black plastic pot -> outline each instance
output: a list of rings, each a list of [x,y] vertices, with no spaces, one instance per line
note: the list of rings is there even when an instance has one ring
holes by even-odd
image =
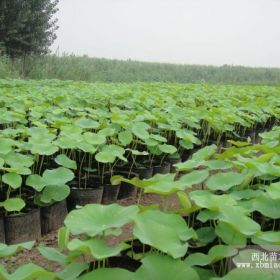
[[[77,205],[82,206],[93,203],[100,203],[102,202],[103,190],[103,186],[98,186],[100,187],[92,188],[80,189],[76,188],[72,188],[69,196],[67,200],[67,204],[68,208],[69,211],[73,210]]]
[[[174,165],[178,163],[182,162],[181,158],[169,158],[168,160],[170,163],[170,173],[177,173],[176,168]]]
[[[41,228],[40,213],[40,209],[34,209],[27,213],[11,216],[5,216],[5,235],[7,244],[15,244],[28,241],[40,239],[41,235]]]
[[[126,182],[121,182],[120,188],[118,196],[118,199],[131,198],[135,198],[137,194],[137,187],[134,186]],[[123,171],[119,171],[121,172],[117,172],[116,174],[124,176],[126,178],[130,179],[134,177],[138,177],[138,174],[134,173],[135,172]]]
[[[46,234],[52,231],[56,230],[62,226],[65,218],[68,212],[67,209],[66,199],[62,201],[46,207],[42,207],[41,210],[41,229],[42,235]]]
[[[181,157],[182,158],[182,162],[183,162],[190,159],[194,153],[195,153],[201,149],[202,148],[204,147],[201,145],[197,146],[196,145],[193,149],[189,150],[184,150],[184,151]]]
[[[148,179],[152,177],[153,175],[153,167],[143,167],[145,166],[133,169],[133,173],[134,172],[139,175],[139,178],[142,179]]]
[[[171,164],[168,162],[166,161],[161,164],[163,165],[155,165],[153,168],[153,172],[154,176],[156,174],[165,174],[170,173]]]
[[[115,257],[110,257],[108,258],[106,263],[106,267],[115,268],[120,268],[128,270],[132,272],[134,272],[141,266],[141,262],[133,259],[127,256],[113,256]]]
[[[5,231],[4,220],[4,216],[2,216],[4,215],[0,216],[0,243],[6,243],[5,236]]]
[[[120,184],[116,185],[105,184],[103,187],[104,187],[102,199],[102,204],[110,204],[116,202],[118,198],[120,188]]]

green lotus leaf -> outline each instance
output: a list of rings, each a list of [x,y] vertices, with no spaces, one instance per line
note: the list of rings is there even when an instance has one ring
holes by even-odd
[[[217,276],[215,272],[211,269],[205,269],[201,267],[193,267],[194,269],[198,274],[200,278],[200,280],[207,280],[211,279],[216,276]]]
[[[87,132],[83,134],[83,139],[90,144],[95,145],[100,145],[105,144],[106,140],[106,137],[105,136],[101,134],[102,135],[98,134],[89,132]]]
[[[62,250],[67,248],[67,245],[69,241],[70,231],[67,227],[60,227],[57,234],[58,244],[59,248]]]
[[[82,128],[89,129],[94,129],[98,128],[100,124],[98,122],[91,119],[85,118],[81,118],[77,120],[76,120],[74,124]]]
[[[219,220],[227,223],[232,226],[235,230],[242,234],[246,236],[250,236],[255,234],[260,231],[260,225],[246,215],[246,211],[244,208],[237,206],[224,205],[221,209],[222,216]]]
[[[33,159],[31,156],[27,155],[25,155],[17,153],[12,152],[8,154],[4,157],[6,163],[12,167],[31,167],[33,164]]]
[[[57,279],[61,279],[74,280],[81,279],[77,277],[81,275],[89,268],[89,264],[85,263],[70,263],[69,265],[65,266],[65,268],[61,271],[55,273],[55,275],[59,278]],[[43,278],[42,280],[44,280]]]
[[[198,160],[192,159],[190,160],[188,160],[184,162],[175,164],[174,166],[175,166],[177,170],[181,171],[185,171],[192,170],[194,168],[196,168],[200,166],[204,166],[206,161],[202,160]]]
[[[169,154],[173,154],[177,152],[177,150],[175,146],[171,145],[163,144],[164,145],[160,145],[158,146],[161,152],[162,151],[164,153]]]
[[[36,191],[41,192],[46,185],[46,183],[43,178],[39,175],[35,174],[31,175],[29,175],[26,180],[26,185],[31,187],[35,189]]]
[[[49,247],[39,246],[38,249],[41,255],[46,259],[50,261],[54,261],[58,263],[63,266],[65,266],[67,263],[67,259],[66,261],[67,256],[66,255],[61,253],[54,248]]]
[[[211,256],[207,255],[203,253],[197,252],[199,253],[194,253],[188,256],[185,260],[186,265],[189,266],[205,266],[211,263],[212,259]]]
[[[276,182],[278,183],[274,183],[270,185],[266,188],[266,190],[268,194],[272,199],[276,199],[276,200],[280,199],[280,182]]]
[[[111,127],[107,127],[105,128],[104,128],[98,131],[98,135],[105,136],[103,137],[108,137],[113,136],[116,132],[116,128]]]
[[[5,162],[3,158],[0,157],[0,168],[4,166]]]
[[[105,230],[113,228],[118,228],[132,221],[133,216],[139,211],[138,207],[134,205],[133,206],[123,207],[117,204],[105,205],[93,204],[89,204],[80,209],[71,211],[67,216],[65,220],[65,224],[70,230],[72,234],[79,234],[84,233],[90,236],[95,236],[104,232]]]
[[[17,188],[21,187],[22,183],[22,179],[21,175],[20,175],[16,173],[5,173],[2,177],[2,181],[6,184],[13,188],[13,189],[17,189]]]
[[[45,140],[50,142],[51,141],[56,138],[56,134],[50,133],[50,131],[45,127],[32,127],[28,129],[28,135],[32,137],[30,138],[35,140],[36,143],[36,140],[41,140],[39,139]]]
[[[60,167],[55,169],[49,170],[45,170],[42,177],[46,184],[47,185],[63,185],[72,180],[73,180],[74,176],[74,173],[70,170],[64,167]]]
[[[183,261],[179,260],[175,260],[169,256],[159,255],[147,255],[141,260],[143,264],[140,268],[136,271],[134,279],[137,280],[153,280],[157,279],[164,280],[168,280],[172,279],[177,280],[187,280],[185,279],[194,280],[198,280],[200,279],[196,271],[192,268],[186,265]]]
[[[101,260],[105,259],[109,257],[118,255],[121,251],[126,249],[130,247],[129,245],[125,243],[121,243],[114,247],[110,247],[106,244],[104,240],[96,239],[91,239],[84,241],[83,241],[79,239],[73,239],[68,243],[67,247],[70,252],[73,251],[80,252],[86,255],[92,256],[94,259]]]
[[[127,161],[123,156],[125,153],[125,149],[122,147],[112,144],[111,145],[107,145],[103,146],[102,151],[102,152],[109,153],[110,153],[121,159],[125,161]]]
[[[80,142],[79,138],[75,138],[77,139],[64,135],[63,136],[59,136],[59,138],[54,142],[52,142],[60,148],[63,149],[75,149],[79,142]]]
[[[138,156],[136,155],[146,156],[144,155],[148,155],[150,154],[146,151],[140,151],[128,148],[126,150],[130,151],[132,154]]]
[[[132,130],[133,134],[134,134],[139,138],[143,140],[145,140],[149,138],[149,134],[148,129],[150,128],[149,125],[143,122],[139,122],[137,123],[136,123],[132,126]]]
[[[175,192],[184,190],[187,187],[185,183],[179,180],[175,180],[175,178],[176,174],[156,174],[154,177],[148,180],[143,181],[144,192],[147,193],[154,193],[162,195],[169,195]]]
[[[244,147],[249,146],[252,144],[249,142],[244,142],[238,141],[228,140],[228,142],[233,144],[234,146],[239,147]]]
[[[156,134],[150,134],[150,138],[156,140],[156,141],[166,143],[167,141],[168,140],[164,137],[160,135]]]
[[[3,243],[0,243],[0,257],[2,258],[9,257],[24,250],[31,250],[35,243],[35,241],[30,241],[28,242],[21,243],[14,245],[7,245]]]
[[[277,280],[277,278],[273,276],[274,275],[269,272],[263,271],[257,269],[247,268],[238,268],[231,270],[228,274],[223,277],[219,278],[214,278],[216,277],[211,278],[211,280]]]
[[[196,231],[198,238],[198,240],[200,243],[207,244],[211,242],[216,238],[215,229],[212,227],[202,227],[196,230]]]
[[[224,173],[220,173],[210,176],[206,182],[207,187],[212,190],[221,190],[226,191],[233,187],[233,186],[237,186],[241,184],[245,178],[245,175],[239,173],[233,172],[228,172]]]
[[[245,190],[231,191],[229,194],[230,196],[236,200],[247,200],[258,197],[259,196],[263,195],[263,191],[259,190],[247,189]]]
[[[25,264],[21,266],[14,272],[10,274],[6,274],[3,279],[12,280],[23,280],[36,279],[40,279],[49,280],[54,279],[54,274],[51,272],[47,272],[46,270],[39,266],[31,263],[27,264]],[[0,276],[3,277],[3,275],[1,271],[0,272]]]
[[[216,227],[215,228],[215,233],[220,237],[223,242],[229,245],[246,245],[247,240],[246,236],[242,234],[236,230],[230,225],[221,221],[220,221]]]
[[[54,154],[58,151],[58,147],[53,143],[46,143],[36,142],[35,144],[31,145],[30,150],[32,154],[36,155],[36,154],[40,155],[44,155],[49,156]]]
[[[180,202],[183,207],[184,211],[186,212],[191,211],[189,210],[193,207],[192,206],[191,202],[188,196],[185,192],[181,191],[178,191],[177,194],[177,196]]]
[[[157,148],[159,147],[157,147],[159,143],[157,143],[159,142],[153,139],[149,138],[144,140],[146,141],[145,142],[146,146],[148,146],[150,148],[154,147]]]
[[[213,144],[214,145],[207,146],[201,149],[192,155],[192,159],[195,160],[207,160],[213,156],[216,152],[217,150],[217,146]]]
[[[215,245],[209,250],[208,254],[211,258],[211,263],[216,262],[222,259],[226,258],[231,257],[237,254],[238,250],[233,246],[223,245]]]
[[[80,142],[78,143],[77,144],[77,148],[85,152],[86,153],[94,154],[96,152],[97,148],[91,144],[90,144],[86,142]]]
[[[117,156],[109,152],[99,152],[95,155],[95,159],[99,162],[104,163],[113,163],[115,161],[116,157]]]
[[[15,172],[20,175],[30,175],[32,173],[31,169],[23,166],[19,166],[11,169],[15,171],[13,172]]]
[[[197,205],[202,208],[206,208],[211,210],[214,211],[218,211],[224,207],[224,206],[231,205],[236,205],[237,203],[235,200],[228,195],[216,195],[208,191],[201,190],[198,190],[190,192],[190,197],[195,203]]]
[[[270,245],[280,245],[280,232],[278,231],[268,231],[264,232],[259,232],[254,236],[252,237],[252,241],[254,244],[263,245],[267,244]]]
[[[39,197],[39,199],[42,203],[47,204],[61,201],[68,197],[70,193],[70,189],[69,186],[62,184],[60,185],[48,185],[44,188],[42,193]]]
[[[194,148],[194,144],[190,141],[189,140],[181,139],[179,142],[180,146],[187,150],[190,150]]]
[[[205,209],[201,211],[200,211],[197,216],[197,220],[198,220],[204,223],[211,220],[216,220],[220,218],[221,217],[221,213],[220,213],[216,211],[212,211]]]
[[[261,196],[259,196],[253,200],[253,208],[257,211],[261,213],[265,216],[273,219],[277,219],[280,218],[280,199],[271,199],[269,195],[264,194]]]
[[[208,255],[201,253],[196,253],[192,254],[185,259],[185,263],[189,266],[195,266],[199,265],[200,266],[204,266],[209,264],[214,263],[223,259],[236,255],[238,251],[237,250],[234,246],[221,245],[218,245],[214,246],[209,250]]]
[[[71,160],[70,158],[63,154],[60,155],[59,155],[55,158],[55,162],[60,165],[66,168],[72,169],[75,170],[77,169],[77,165],[75,161]]]
[[[0,206],[4,207],[4,209],[8,212],[20,212],[25,206],[26,205],[24,200],[20,198],[9,198],[2,202],[1,201]]]
[[[113,279],[118,280],[134,280],[134,273],[131,272],[127,270],[119,268],[100,268],[102,269],[97,269],[92,272],[86,274],[78,278],[78,280],[93,280],[91,279],[98,280],[109,280]]]
[[[118,134],[118,138],[120,142],[123,146],[127,146],[128,145],[132,142],[133,138],[133,136],[131,132],[129,131],[123,131]]]
[[[9,139],[0,138],[0,154],[6,155],[10,153],[11,152],[13,148],[12,149],[13,144],[11,140]]]
[[[184,256],[186,252],[188,247],[187,240],[192,238],[196,236],[195,232],[192,229],[188,228],[183,218],[178,215],[165,213],[161,212],[157,210],[147,210],[135,216],[134,220],[135,224],[134,228],[133,233],[142,243],[147,244],[163,252],[168,254],[174,258],[178,258]]]
[[[185,184],[189,187],[190,187],[193,185],[198,184],[204,182],[209,175],[209,172],[206,170],[195,170],[191,172],[185,175],[184,175],[179,179],[180,181],[181,182]]]
[[[229,169],[233,167],[233,164],[230,162],[222,160],[210,160],[205,162],[205,166],[206,166],[211,170],[218,170]]]

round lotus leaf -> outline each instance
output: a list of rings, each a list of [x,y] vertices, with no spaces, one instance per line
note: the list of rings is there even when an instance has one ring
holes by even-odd
[[[124,207],[117,204],[106,205],[94,204],[89,204],[80,209],[71,211],[68,215],[65,220],[65,224],[70,230],[74,234],[79,234],[84,233],[90,236],[95,236],[102,233],[107,230],[113,228],[118,228],[132,221],[132,219],[139,210],[137,206],[133,205],[133,206]]]

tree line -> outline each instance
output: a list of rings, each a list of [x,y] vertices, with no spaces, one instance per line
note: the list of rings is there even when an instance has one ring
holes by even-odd
[[[65,55],[60,56],[56,55],[33,56],[29,56],[26,62],[26,74],[25,78],[32,79],[55,79],[94,82],[124,82],[128,83],[135,82],[164,82],[187,83],[198,83],[205,82],[210,83],[233,84],[267,84],[280,85],[280,68],[258,68],[226,65],[220,66],[188,65],[180,65],[164,63],[152,63],[129,60],[116,60],[100,58],[93,58],[86,56]],[[16,59],[13,64],[9,58],[2,57],[0,60],[0,78],[17,78],[21,77],[21,68],[22,62],[20,58]]]
[[[9,57],[14,62],[16,58],[22,58],[22,71],[25,72],[26,62],[26,57],[30,55],[40,55],[48,53],[50,46],[56,38],[55,32],[58,28],[57,21],[54,16],[57,11],[58,0],[0,0],[0,53]]]

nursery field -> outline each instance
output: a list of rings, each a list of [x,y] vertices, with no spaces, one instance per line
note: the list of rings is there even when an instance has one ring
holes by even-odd
[[[82,279],[160,280],[239,279],[280,279],[280,125],[280,87],[273,86],[152,83],[112,84],[49,80],[36,81],[0,80],[0,243],[0,279],[16,280],[33,279]],[[22,258],[35,249],[45,263],[24,261],[11,269],[10,262],[19,254]],[[50,232],[57,235],[57,244],[48,247],[39,241]],[[265,267],[260,268],[260,262],[269,264]]]

